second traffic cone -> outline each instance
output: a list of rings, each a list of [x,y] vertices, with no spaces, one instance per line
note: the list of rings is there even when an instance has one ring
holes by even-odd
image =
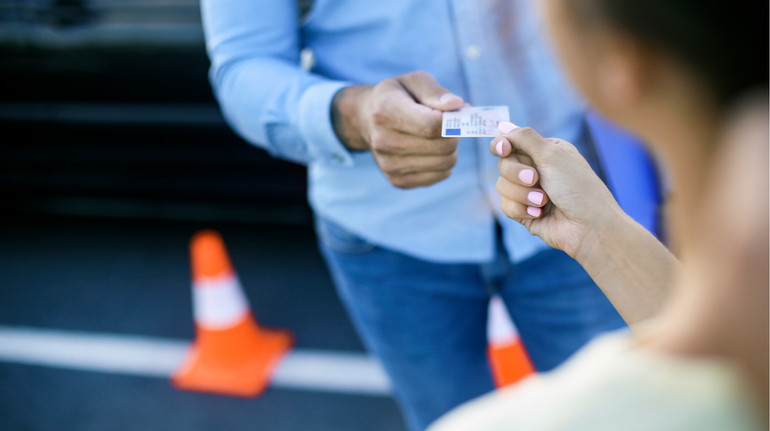
[[[291,347],[293,340],[291,334],[285,331],[264,329],[257,324],[231,263],[221,236],[216,231],[204,230],[195,234],[191,242],[191,261],[196,339],[186,357],[172,376],[172,382],[177,388],[239,396],[256,396],[266,388],[279,361]]]
[[[493,379],[496,387],[500,388],[514,383],[535,372],[534,368],[502,299],[496,295],[491,298],[489,306],[487,332],[488,338],[488,357],[492,371]]]

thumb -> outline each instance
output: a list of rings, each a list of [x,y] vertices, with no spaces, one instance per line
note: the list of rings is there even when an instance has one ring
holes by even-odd
[[[397,78],[399,82],[412,96],[417,102],[434,109],[442,111],[449,111],[461,109],[464,105],[464,100],[438,84],[434,77],[427,72],[419,71],[403,75]]]
[[[509,122],[500,122],[498,126],[499,132],[505,137],[512,147],[512,151],[516,151],[530,156],[536,164],[543,162],[547,155],[548,146],[554,145],[533,129],[528,127],[519,127]],[[505,143],[499,149],[505,153],[507,149]],[[496,144],[494,149],[496,154],[498,149]]]

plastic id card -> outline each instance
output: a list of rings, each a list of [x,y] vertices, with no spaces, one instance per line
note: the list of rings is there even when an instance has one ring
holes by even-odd
[[[479,107],[467,107],[457,111],[444,112],[442,122],[442,137],[493,137],[499,134],[497,128],[499,123],[503,121],[509,121],[509,110],[507,106],[483,106]]]

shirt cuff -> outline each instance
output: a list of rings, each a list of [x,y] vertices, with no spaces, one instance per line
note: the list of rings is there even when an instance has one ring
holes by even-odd
[[[312,162],[316,162],[349,166],[353,166],[353,158],[348,150],[339,140],[334,130],[331,117],[331,107],[332,99],[339,90],[350,85],[348,82],[326,82],[309,87],[302,96],[299,103],[299,131],[306,144],[308,153]]]

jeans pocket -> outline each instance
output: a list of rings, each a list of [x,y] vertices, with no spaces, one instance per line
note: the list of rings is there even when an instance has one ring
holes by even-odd
[[[337,224],[319,216],[315,216],[315,225],[316,233],[320,241],[323,245],[336,252],[350,254],[363,254],[372,250],[377,247],[364,239],[354,234]]]

